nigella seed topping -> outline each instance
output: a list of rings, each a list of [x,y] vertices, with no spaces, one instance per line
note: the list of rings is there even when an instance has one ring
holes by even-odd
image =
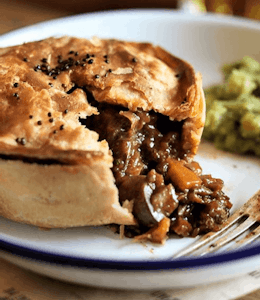
[[[52,87],[53,87],[53,85],[50,81],[49,85]]]
[[[60,128],[60,130],[63,130],[64,129],[64,125],[61,125]]]
[[[42,121],[40,119],[37,123],[38,125],[42,125]]]
[[[55,130],[54,129],[53,134],[56,134],[57,132],[57,130]]]
[[[48,112],[47,116],[48,114],[48,117],[50,117],[52,116],[51,112]]]
[[[80,55],[79,54],[79,52],[77,51],[73,54],[76,56]]]
[[[51,123],[55,120],[52,118],[50,118],[49,121]]]
[[[19,88],[19,84],[18,83],[14,83],[13,87],[17,88],[18,86]]]
[[[47,63],[47,58],[43,58],[41,61],[44,63]]]
[[[176,78],[180,78],[180,74],[176,74],[175,76]]]
[[[187,97],[185,97],[181,103],[181,104],[185,104],[187,101]]]
[[[88,62],[88,64],[93,64],[94,60],[92,59],[91,58]]]
[[[75,63],[76,67],[77,66],[81,63],[80,62],[78,59]]]
[[[26,143],[26,139],[25,138],[21,138],[20,144],[21,143],[23,145],[27,144]]]
[[[96,74],[95,77],[96,79],[100,78],[100,75]]]
[[[32,119],[33,117],[33,115],[29,115],[29,118]]]
[[[82,61],[85,62],[87,61],[87,58],[83,58]]]
[[[86,58],[89,59],[91,57],[90,54],[86,54]]]
[[[68,109],[65,109],[64,113],[67,114],[68,113]]]
[[[84,67],[87,65],[84,63],[82,63],[81,66]]]
[[[16,138],[16,142],[22,145],[25,145],[26,144],[26,140],[23,136],[23,138]]]
[[[134,57],[132,60],[132,62],[136,63],[137,61],[138,60]]]
[[[108,72],[111,73],[112,73],[112,69],[109,69]]]
[[[102,56],[106,59],[108,58],[108,55],[106,55]]]
[[[53,79],[57,79],[57,76],[53,76]]]
[[[90,56],[94,58],[95,56],[95,54],[93,54]]]
[[[105,63],[109,64],[111,62],[107,59],[106,58]]]
[[[68,54],[73,54],[75,52],[72,50],[68,52],[70,53]]]
[[[19,98],[19,97],[18,93],[13,93],[13,96],[17,98]]]
[[[24,62],[28,62],[28,58],[24,57],[23,60]]]

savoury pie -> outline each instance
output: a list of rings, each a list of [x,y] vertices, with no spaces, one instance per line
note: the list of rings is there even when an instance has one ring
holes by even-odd
[[[7,48],[0,48],[0,215],[12,220],[47,228],[62,228],[79,226],[112,224],[125,225],[125,234],[140,239],[149,239],[155,242],[163,242],[168,232],[174,232],[182,236],[194,235],[218,228],[228,216],[231,204],[222,190],[223,182],[208,175],[203,175],[200,166],[192,160],[198,149],[205,120],[205,106],[200,73],[196,74],[190,64],[172,55],[160,47],[151,44],[93,38],[89,40],[70,37],[48,39]]]

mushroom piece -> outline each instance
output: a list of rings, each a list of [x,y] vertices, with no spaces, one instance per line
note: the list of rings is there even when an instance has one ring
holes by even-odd
[[[160,222],[165,216],[169,216],[178,206],[178,201],[173,186],[170,184],[166,186],[161,175],[153,170],[149,172],[148,176],[143,175],[126,177],[122,178],[119,187],[120,200],[123,202],[125,200],[134,200],[133,213],[139,223],[147,227],[151,227]]]

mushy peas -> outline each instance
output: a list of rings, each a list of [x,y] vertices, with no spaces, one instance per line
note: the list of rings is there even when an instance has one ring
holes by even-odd
[[[260,64],[252,58],[247,56],[240,61],[230,64],[224,65],[222,69],[225,80],[223,84],[209,88],[205,91],[206,99],[207,114],[203,137],[214,142],[215,146],[220,149],[240,153],[252,153],[260,157]]]

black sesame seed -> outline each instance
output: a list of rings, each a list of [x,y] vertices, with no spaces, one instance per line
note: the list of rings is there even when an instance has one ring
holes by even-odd
[[[106,58],[105,63],[109,64],[111,62],[107,59]]]
[[[112,73],[112,69],[109,69],[108,72]]]
[[[36,71],[38,71],[40,70],[36,67],[35,66],[34,71],[38,72]]]
[[[95,54],[92,54],[91,57],[95,57]]]
[[[85,62],[87,61],[87,58],[83,58],[82,61]]]
[[[51,123],[55,120],[52,118],[50,118],[49,121]]]
[[[26,143],[26,139],[25,138],[21,138],[20,144],[21,143],[23,145],[27,144]]]
[[[54,129],[53,134],[56,134],[57,132],[57,130],[55,130]]]
[[[68,52],[70,53],[68,54],[73,54],[75,52],[72,50]]]
[[[176,78],[180,78],[180,74],[176,74],[175,76]]]
[[[29,115],[29,118],[32,119],[33,117],[33,115]]]
[[[53,84],[51,83],[48,84],[52,87],[53,87]]]
[[[63,130],[64,129],[64,125],[61,125],[60,128],[60,130]]]
[[[52,116],[51,112],[48,112],[47,116],[48,114],[48,117],[50,117]]]
[[[82,63],[81,66],[84,67],[87,65],[84,63]]]
[[[24,62],[28,62],[28,60],[25,56],[23,59]]]
[[[108,58],[108,55],[106,55],[102,56],[106,59]]]
[[[185,104],[187,101],[187,97],[185,97],[183,101],[182,100],[181,104]]]
[[[14,85],[12,85],[16,88],[20,85],[18,83],[14,83]]]
[[[65,109],[64,113],[67,114],[68,113],[68,109]]]
[[[133,57],[132,62],[136,63],[138,61],[136,60],[138,59],[134,58]]]
[[[42,125],[42,121],[39,120],[37,123],[38,125]]]
[[[86,54],[86,58],[89,59],[91,57],[90,54]]]
[[[93,64],[94,60],[92,59],[91,58],[88,62],[88,64]]]
[[[47,58],[43,58],[41,61],[44,63],[47,63]]]
[[[80,61],[78,59],[75,63],[76,66],[80,64]]]
[[[41,67],[42,72],[43,71],[47,71],[49,68],[50,67],[45,64],[42,64]]]
[[[100,78],[100,75],[96,74],[95,77],[96,79]]]
[[[74,54],[76,56],[80,55],[79,54],[77,50]]]
[[[13,96],[17,98],[19,98],[19,97],[18,93],[13,93]]]
[[[16,138],[15,142],[16,141],[18,143],[22,142],[21,141],[21,138]]]
[[[57,79],[57,76],[53,76],[53,79]]]

